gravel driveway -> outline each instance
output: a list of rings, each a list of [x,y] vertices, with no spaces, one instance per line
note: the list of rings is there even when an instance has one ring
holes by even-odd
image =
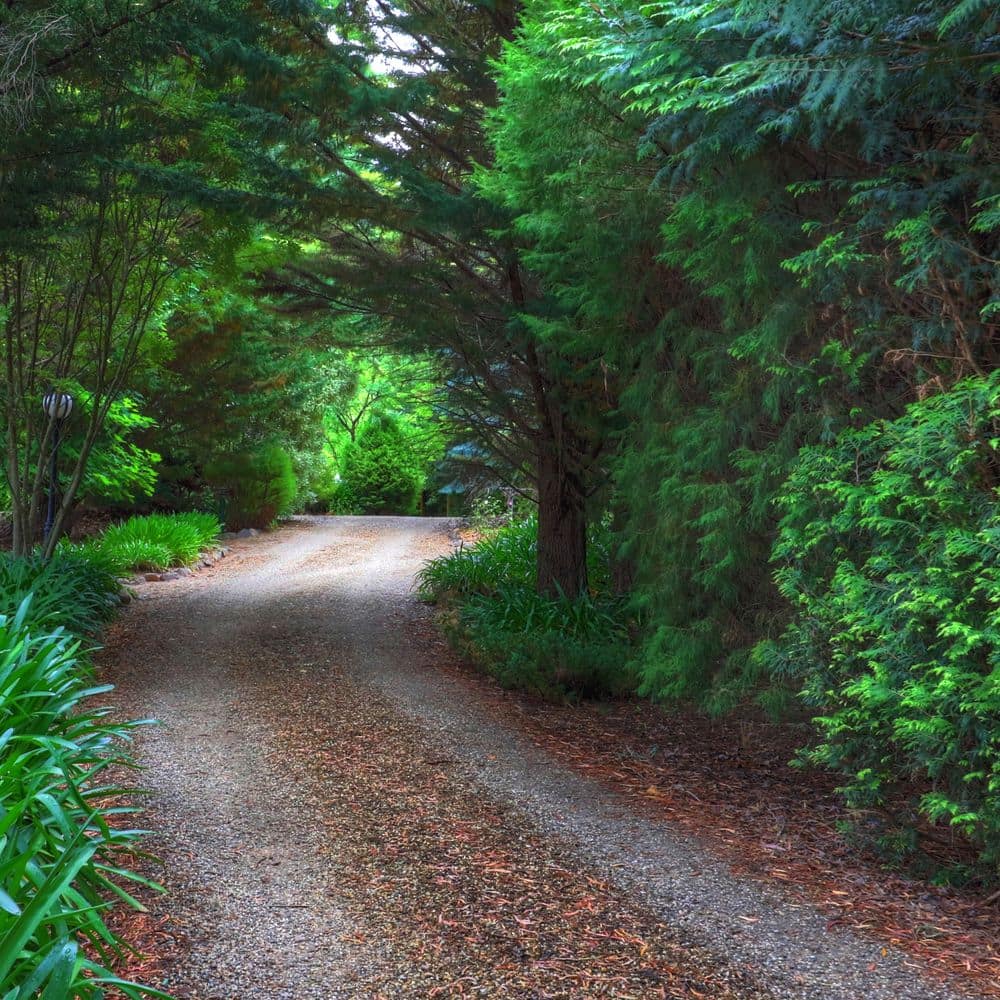
[[[424,627],[429,612],[412,597],[412,579],[423,560],[449,548],[449,521],[394,518],[299,518],[277,533],[235,543],[231,557],[193,578],[144,585],[101,659],[121,713],[162,720],[137,738],[153,850],[164,862],[155,873],[168,891],[150,905],[170,954],[157,966],[160,984],[178,997],[202,1000],[306,1000],[345,997],[673,997],[916,1000],[958,996],[927,981],[898,954],[828,925],[814,910],[733,876],[726,866],[664,824],[635,815],[624,800],[553,761],[515,730],[494,721],[470,692],[434,668],[435,649]]]

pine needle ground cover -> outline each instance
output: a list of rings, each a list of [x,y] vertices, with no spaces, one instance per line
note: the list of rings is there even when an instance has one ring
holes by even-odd
[[[1000,938],[995,905],[977,882],[964,887],[932,884],[928,873],[974,863],[974,852],[959,834],[942,836],[928,824],[921,824],[918,839],[928,864],[923,877],[889,870],[873,838],[844,837],[843,824],[852,817],[838,794],[836,776],[814,769],[792,769],[787,764],[811,734],[808,724],[710,717],[691,709],[674,708],[668,713],[646,700],[562,703],[485,683],[463,657],[446,651],[432,622],[418,626],[424,641],[434,644],[436,667],[448,673],[450,682],[473,692],[492,717],[526,734],[548,754],[627,799],[644,814],[670,822],[731,865],[735,873],[773,885],[783,894],[819,906],[833,928],[847,928],[908,952],[928,967],[971,983],[986,996],[1000,997]]]

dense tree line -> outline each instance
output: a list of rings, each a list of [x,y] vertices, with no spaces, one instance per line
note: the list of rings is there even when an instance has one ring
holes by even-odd
[[[644,691],[655,696],[701,696],[723,706],[789,678],[823,717],[817,758],[848,773],[849,795],[858,806],[883,803],[904,780],[919,779],[919,807],[996,847],[998,792],[996,657],[991,529],[997,481],[994,432],[1000,187],[996,12],[987,3],[903,3],[530,4],[500,66],[501,104],[489,121],[497,162],[478,179],[479,188],[507,209],[523,258],[561,309],[538,333],[570,356],[601,355],[617,400],[604,468],[622,513],[622,551],[634,566],[634,596],[644,624],[638,659]]]

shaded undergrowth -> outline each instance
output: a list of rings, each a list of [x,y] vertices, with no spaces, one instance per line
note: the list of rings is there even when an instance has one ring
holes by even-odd
[[[420,596],[444,609],[443,623],[455,644],[506,686],[530,691],[544,696],[619,697],[636,691],[637,677],[629,664],[631,657],[631,632],[626,602],[612,593],[610,574],[610,542],[603,527],[594,528],[588,549],[589,591],[577,597],[540,595],[535,588],[537,521],[533,516],[487,532],[475,544],[426,563],[418,582]]]

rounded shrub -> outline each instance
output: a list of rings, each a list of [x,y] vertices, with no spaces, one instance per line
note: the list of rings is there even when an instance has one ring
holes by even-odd
[[[396,419],[387,415],[377,415],[369,419],[345,450],[342,462],[341,479],[336,506],[343,512],[416,514],[421,489],[425,478],[408,437]]]
[[[240,530],[246,528],[266,528],[279,517],[290,512],[293,508],[298,488],[290,456],[279,444],[267,444],[254,451],[223,456],[210,463],[205,472],[206,480],[226,495],[225,521],[228,530]]]

